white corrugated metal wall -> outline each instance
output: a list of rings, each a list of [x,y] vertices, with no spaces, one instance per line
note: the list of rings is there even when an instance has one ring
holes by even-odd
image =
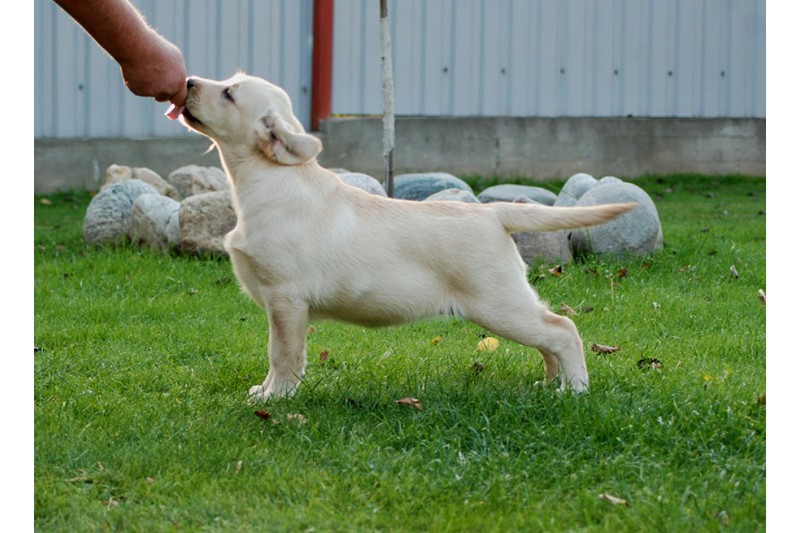
[[[132,0],[153,27],[182,49],[189,73],[217,79],[226,78],[241,70],[271,79],[285,88],[292,96],[299,117],[307,125],[310,113],[312,0]],[[124,88],[117,65],[52,0],[35,0],[34,10],[35,28],[35,136],[40,137],[140,137],[185,135],[185,127],[163,119],[167,104],[154,105],[152,100],[136,97]]]
[[[550,116],[765,117],[766,53],[765,0],[397,0],[390,2],[397,114],[415,115]],[[332,112],[343,114],[377,114],[381,112],[378,0],[336,0]]]
[[[390,0],[397,114],[413,115],[766,117],[765,0]],[[154,27],[183,49],[189,73],[214,78],[226,78],[239,68],[267,78],[286,88],[303,123],[309,125],[313,0],[134,0]],[[123,88],[117,66],[50,0],[35,0],[35,136],[40,137],[136,137],[185,135],[183,128],[162,118],[165,107],[132,95]],[[343,114],[381,114],[378,0],[335,0],[332,113]]]

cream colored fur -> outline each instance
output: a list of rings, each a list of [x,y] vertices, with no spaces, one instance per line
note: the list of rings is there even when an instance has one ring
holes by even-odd
[[[557,208],[528,204],[495,203],[483,205],[449,202],[415,202],[379,197],[343,183],[334,173],[321,167],[315,159],[322,147],[318,139],[306,133],[292,112],[290,100],[282,89],[261,79],[239,74],[225,81],[190,78],[184,123],[190,128],[212,139],[219,151],[222,163],[233,185],[233,200],[238,222],[225,241],[234,270],[245,292],[266,311],[269,321],[269,370],[265,380],[248,391],[255,401],[292,393],[305,373],[306,361],[306,337],[309,319],[333,319],[369,326],[389,326],[441,314],[463,317],[503,337],[539,349],[544,358],[546,378],[553,381],[561,374],[561,390],[585,391],[589,383],[582,342],[572,321],[547,310],[528,282],[526,268],[509,233],[563,229],[602,223],[632,209],[636,204],[620,204],[581,208]]]

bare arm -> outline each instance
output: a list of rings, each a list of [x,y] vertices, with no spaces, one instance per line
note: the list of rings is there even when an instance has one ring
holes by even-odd
[[[158,101],[170,101],[179,106],[184,103],[186,96],[186,70],[182,53],[177,47],[150,28],[138,10],[126,0],[53,0],[84,28],[101,47],[118,62],[126,87],[136,95],[153,97]]]

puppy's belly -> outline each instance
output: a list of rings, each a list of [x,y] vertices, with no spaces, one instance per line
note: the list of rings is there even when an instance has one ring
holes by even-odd
[[[402,294],[381,289],[377,290],[345,295],[310,306],[310,314],[312,318],[338,320],[368,327],[382,327],[406,323],[433,316],[445,314],[450,315],[460,315],[459,307],[454,298],[448,298],[432,293]]]

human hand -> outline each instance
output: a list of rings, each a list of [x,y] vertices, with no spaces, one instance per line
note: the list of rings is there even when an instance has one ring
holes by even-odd
[[[183,57],[179,48],[156,33],[152,31],[150,38],[143,42],[135,55],[129,58],[118,59],[123,79],[127,88],[136,95],[151,97],[160,102],[170,101],[177,107],[183,106],[187,95],[186,80],[186,69]]]

